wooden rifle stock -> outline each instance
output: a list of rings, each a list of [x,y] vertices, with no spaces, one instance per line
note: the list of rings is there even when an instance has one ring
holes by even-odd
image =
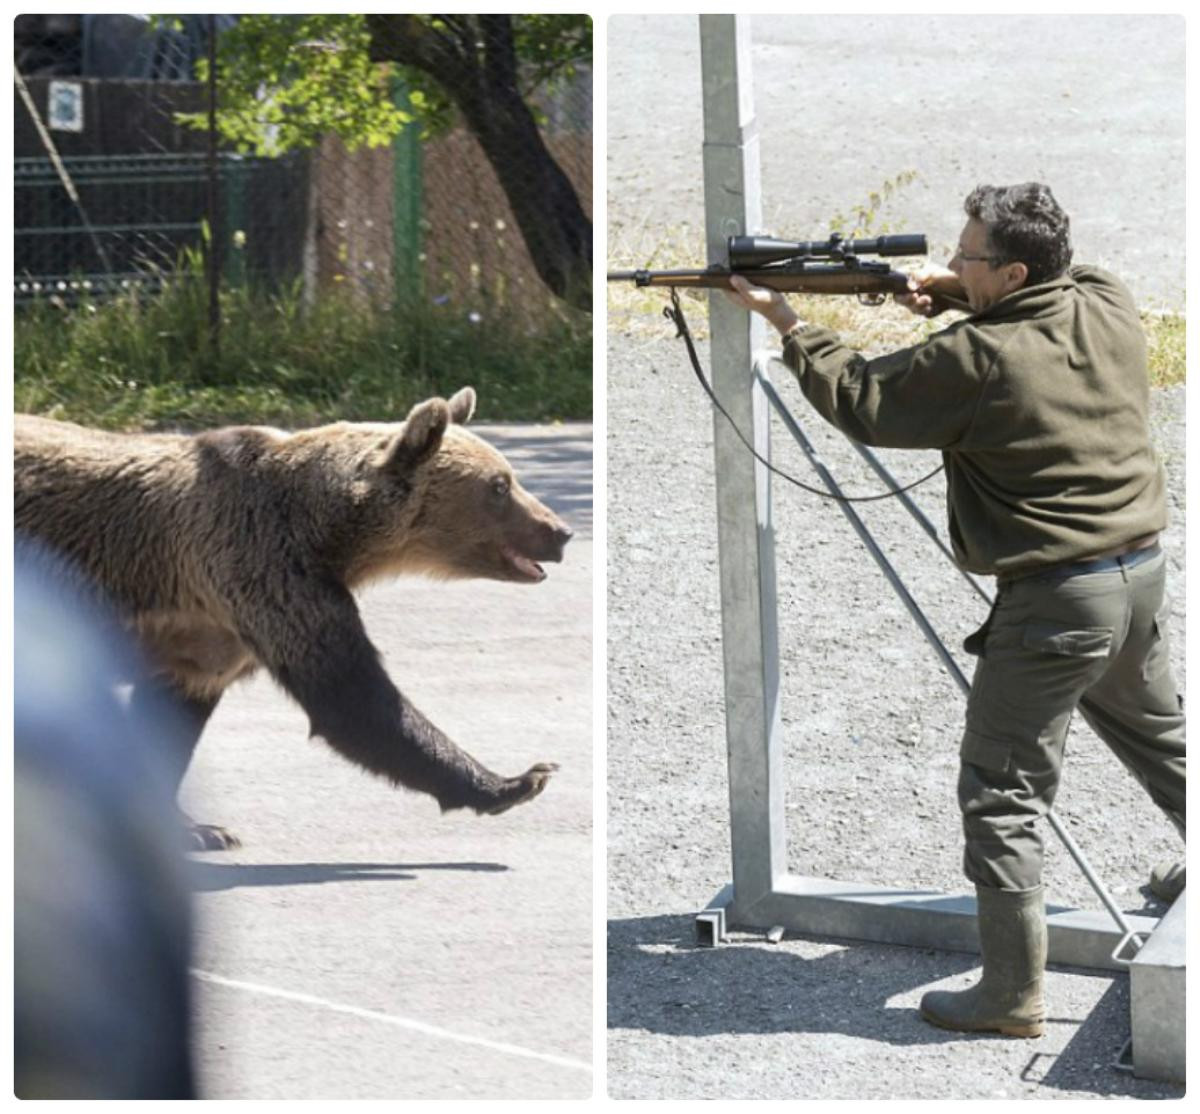
[[[632,270],[607,272],[608,281],[632,281],[638,286],[720,289],[729,289],[731,275],[737,274],[753,285],[772,289],[780,292],[831,295],[855,295],[868,304],[880,304],[888,294],[909,294],[909,275],[882,265],[867,264],[857,267],[806,263],[801,266],[771,266],[732,269],[715,265],[701,270]],[[951,308],[967,313],[973,312],[966,301],[934,291],[929,291],[937,309]]]

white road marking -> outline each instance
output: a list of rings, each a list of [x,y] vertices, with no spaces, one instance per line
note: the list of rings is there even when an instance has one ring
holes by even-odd
[[[508,1043],[461,1034],[419,1021],[390,1014],[337,1003],[315,996],[233,979],[198,969],[192,968],[190,973],[198,980],[322,1008],[419,1032],[434,1037],[483,1047],[508,1054],[534,1059],[560,1066],[588,1072],[592,1072],[592,1065],[584,1061],[528,1049]]]

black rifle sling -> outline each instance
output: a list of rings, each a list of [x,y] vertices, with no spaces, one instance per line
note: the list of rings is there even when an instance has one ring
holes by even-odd
[[[671,286],[670,293],[672,305],[663,309],[663,315],[675,324],[678,334],[684,341],[693,370],[703,389],[719,412],[724,416],[739,439],[756,459],[773,473],[803,490],[819,497],[847,503],[875,501],[900,495],[911,490],[940,473],[944,466],[940,466],[925,476],[904,487],[878,494],[866,496],[846,496],[820,490],[801,481],[777,467],[760,455],[720,402],[703,373],[676,289]]]

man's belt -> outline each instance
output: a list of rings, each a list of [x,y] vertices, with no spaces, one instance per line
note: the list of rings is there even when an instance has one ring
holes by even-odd
[[[1075,576],[1114,571],[1133,568],[1159,555],[1161,551],[1157,534],[1148,538],[1143,538],[1123,548],[1119,552],[1106,554],[1085,560],[1035,569],[1009,577],[998,577],[999,584],[1032,577],[1055,579],[1064,579]]]

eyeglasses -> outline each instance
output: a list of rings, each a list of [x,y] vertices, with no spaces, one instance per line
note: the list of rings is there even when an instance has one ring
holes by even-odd
[[[991,263],[995,263],[1000,261],[1001,257],[989,255],[984,255],[968,254],[959,245],[950,260],[958,259],[965,262],[976,261],[981,261]]]

